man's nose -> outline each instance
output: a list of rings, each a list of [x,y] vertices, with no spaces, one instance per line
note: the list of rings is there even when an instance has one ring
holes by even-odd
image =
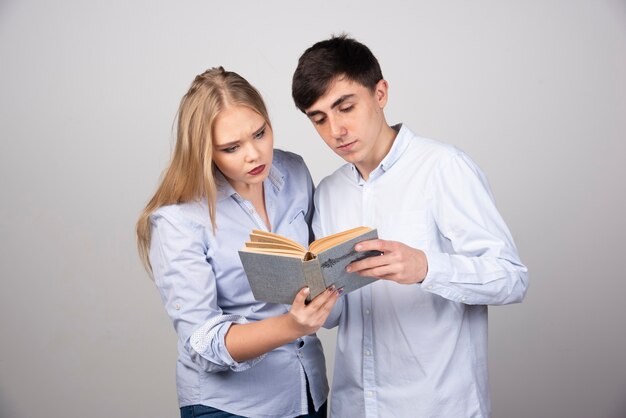
[[[342,121],[335,119],[337,118],[329,118],[329,123],[330,133],[334,138],[339,139],[340,139],[345,136],[347,132],[344,126],[341,122]]]

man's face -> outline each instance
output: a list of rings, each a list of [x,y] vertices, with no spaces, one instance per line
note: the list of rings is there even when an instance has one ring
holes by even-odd
[[[386,124],[383,109],[387,101],[387,82],[383,80],[379,81],[373,91],[358,83],[341,76],[334,79],[325,93],[310,107],[305,112],[322,138],[333,151],[348,162],[355,164],[360,171],[363,167],[369,172],[384,156],[384,145],[379,139]]]

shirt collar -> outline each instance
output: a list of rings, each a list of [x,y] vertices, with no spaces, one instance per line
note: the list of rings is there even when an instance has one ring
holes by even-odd
[[[217,169],[215,171],[215,177],[217,192],[217,200],[220,201],[233,196],[240,199],[239,195],[225,177],[222,172]],[[277,194],[284,187],[285,181],[285,175],[274,163],[270,167],[270,171],[268,176],[264,182],[265,185],[271,185]]]
[[[390,150],[375,169],[370,174],[369,178],[372,179],[381,175],[392,167],[398,160],[408,146],[411,135],[409,130],[401,123],[391,127],[398,132]],[[356,176],[357,183],[362,184],[364,181],[354,164],[351,164],[352,173]]]

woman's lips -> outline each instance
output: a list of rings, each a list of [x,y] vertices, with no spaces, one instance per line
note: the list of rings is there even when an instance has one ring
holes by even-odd
[[[263,172],[264,171],[266,166],[265,165],[261,165],[249,171],[248,174],[253,175],[257,175]]]

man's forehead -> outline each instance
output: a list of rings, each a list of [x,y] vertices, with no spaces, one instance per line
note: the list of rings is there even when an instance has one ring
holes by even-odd
[[[340,75],[332,79],[329,83],[324,94],[319,99],[333,95],[337,97],[347,93],[343,91],[349,90],[353,90],[357,88],[360,84],[356,82],[344,75]]]
[[[335,102],[346,96],[358,94],[359,87],[363,87],[359,83],[347,78],[346,76],[338,76],[330,82],[324,94],[306,110],[306,114],[313,111],[326,110],[332,107]]]

